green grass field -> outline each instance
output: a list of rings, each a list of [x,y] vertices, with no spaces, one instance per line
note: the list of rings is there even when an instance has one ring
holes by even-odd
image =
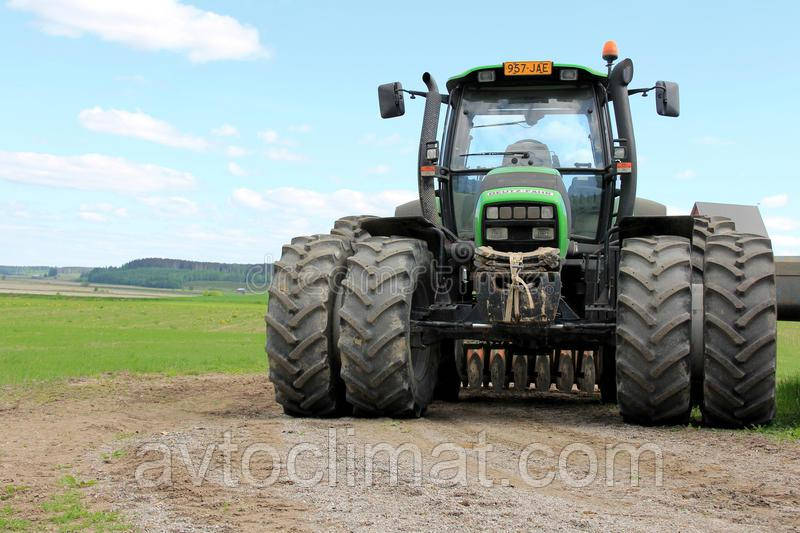
[[[263,295],[216,294],[177,299],[119,299],[76,297],[0,295],[0,385],[68,377],[91,376],[106,372],[127,371],[137,373],[191,374],[210,372],[260,372],[266,369],[263,317],[267,298]]]
[[[229,373],[266,372],[266,362],[264,350],[264,315],[266,304],[265,295],[244,295],[211,291],[202,296],[164,299],[130,299],[13,295],[0,295],[0,385],[96,375],[108,372],[157,373],[172,375],[216,372]],[[793,438],[800,438],[800,323],[779,323],[778,364],[778,418],[768,431]]]

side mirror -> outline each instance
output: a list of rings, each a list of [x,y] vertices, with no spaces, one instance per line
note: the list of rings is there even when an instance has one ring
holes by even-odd
[[[666,81],[657,81],[655,85],[655,96],[657,113],[662,116],[673,117],[678,117],[680,112],[679,87],[677,83]]]
[[[383,84],[378,86],[378,90],[380,113],[382,118],[392,118],[404,115],[405,111],[404,101],[402,89],[402,84],[399,82]]]

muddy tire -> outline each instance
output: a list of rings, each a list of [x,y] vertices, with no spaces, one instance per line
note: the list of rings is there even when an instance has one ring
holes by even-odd
[[[648,425],[680,423],[688,422],[691,407],[690,398],[691,365],[690,356],[691,322],[691,280],[690,243],[686,238],[671,236],[656,236],[647,238],[629,238],[622,245],[618,284],[616,340],[616,366],[617,398],[621,414],[626,422]]]
[[[693,311],[693,330],[694,336],[692,340],[692,373],[691,400],[693,406],[701,406],[703,401],[703,344],[702,290],[705,248],[709,237],[715,234],[725,234],[735,231],[735,222],[729,218],[722,216],[699,216],[694,218],[694,227],[692,241],[692,282],[696,289],[692,296],[698,298],[698,303]]]
[[[370,215],[354,215],[343,217],[335,221],[334,226],[330,233],[333,235],[339,235],[351,241],[357,241],[362,240],[370,236],[368,232],[361,227],[362,222],[377,217]]]
[[[458,358],[457,347],[462,346],[461,352],[463,353],[463,347],[460,340],[455,340],[449,339],[439,343],[438,347],[440,355],[440,359],[438,371],[438,377],[434,393],[434,399],[449,402],[457,402],[459,398],[459,393],[461,385],[461,378],[457,368]]]
[[[311,416],[324,417],[340,415],[349,411],[345,400],[344,386],[339,377],[340,360],[334,339],[333,324],[335,302],[345,270],[345,260],[352,252],[349,242],[341,237],[329,235],[315,235],[307,237],[297,237],[283,247],[280,260],[274,264],[275,272],[269,288],[269,300],[266,321],[267,338],[266,347],[269,365],[269,377],[275,387],[276,401],[282,405],[286,414],[294,416]]]
[[[344,291],[342,306],[339,311],[340,325],[339,349],[342,361],[341,375],[346,387],[348,401],[356,407],[359,414],[375,416],[384,415],[395,417],[420,417],[432,399],[437,379],[439,356],[436,346],[424,346],[418,334],[412,334],[410,324],[412,306],[427,306],[433,299],[431,279],[432,256],[422,240],[399,237],[368,237],[353,243],[355,254],[348,259],[348,273],[343,283]]]
[[[730,233],[710,236],[706,248],[704,272],[704,337],[705,351],[703,381],[704,398],[702,408],[704,422],[710,425],[724,427],[740,427],[767,424],[774,418],[776,411],[776,300],[774,259],[770,239],[752,234]]]
[[[734,232],[736,230],[734,221],[727,217],[721,216],[700,216],[694,218],[694,225],[692,241],[692,255],[693,283],[702,283],[703,278],[704,258],[706,243],[709,237],[714,234],[721,234]]]

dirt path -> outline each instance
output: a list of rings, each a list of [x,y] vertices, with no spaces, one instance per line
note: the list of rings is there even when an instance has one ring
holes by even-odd
[[[460,404],[434,404],[425,419],[396,421],[387,419],[296,420],[285,416],[274,402],[271,386],[263,376],[205,376],[176,378],[119,377],[77,381],[52,389],[0,390],[0,484],[28,487],[0,503],[12,506],[16,516],[33,520],[34,529],[56,527],[42,506],[59,488],[57,480],[66,474],[98,483],[80,490],[89,509],[121,511],[127,521],[142,530],[193,531],[327,530],[508,529],[589,530],[795,530],[800,527],[800,443],[775,441],[754,433],[684,428],[644,428],[623,425],[613,409],[586,398],[529,396],[508,400],[485,394],[463,394]],[[623,445],[642,452],[634,477],[628,454],[619,453],[612,469],[606,464],[609,448]],[[392,480],[387,451],[370,456],[369,448],[384,442],[399,451],[396,483]],[[279,474],[272,469],[271,453],[282,463]],[[530,448],[527,468],[519,468],[520,458]],[[466,463],[466,480],[452,480]],[[415,467],[414,453],[420,454],[421,470]]]

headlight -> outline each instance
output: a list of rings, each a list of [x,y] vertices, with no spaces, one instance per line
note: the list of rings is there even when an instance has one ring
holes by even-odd
[[[486,234],[487,240],[508,240],[508,227],[491,227],[486,229]]]
[[[538,219],[540,216],[540,209],[537,205],[536,207],[528,207],[527,210],[527,215],[528,219]]]
[[[486,210],[486,218],[489,219],[498,219],[499,214],[498,211],[498,207],[488,207]]]
[[[541,218],[546,219],[552,219],[554,215],[553,207],[551,206],[542,206],[541,209]]]
[[[562,69],[560,72],[560,80],[565,81],[573,81],[577,80],[578,76],[577,69]]]
[[[518,206],[513,208],[513,215],[515,219],[525,219],[526,217],[526,208],[523,206]]]
[[[503,219],[511,219],[512,217],[512,208],[508,206],[504,206],[506,207],[500,207],[499,212],[500,218]]]
[[[533,228],[532,235],[533,240],[553,240],[555,236],[555,232],[554,228],[550,227],[538,227]]]

